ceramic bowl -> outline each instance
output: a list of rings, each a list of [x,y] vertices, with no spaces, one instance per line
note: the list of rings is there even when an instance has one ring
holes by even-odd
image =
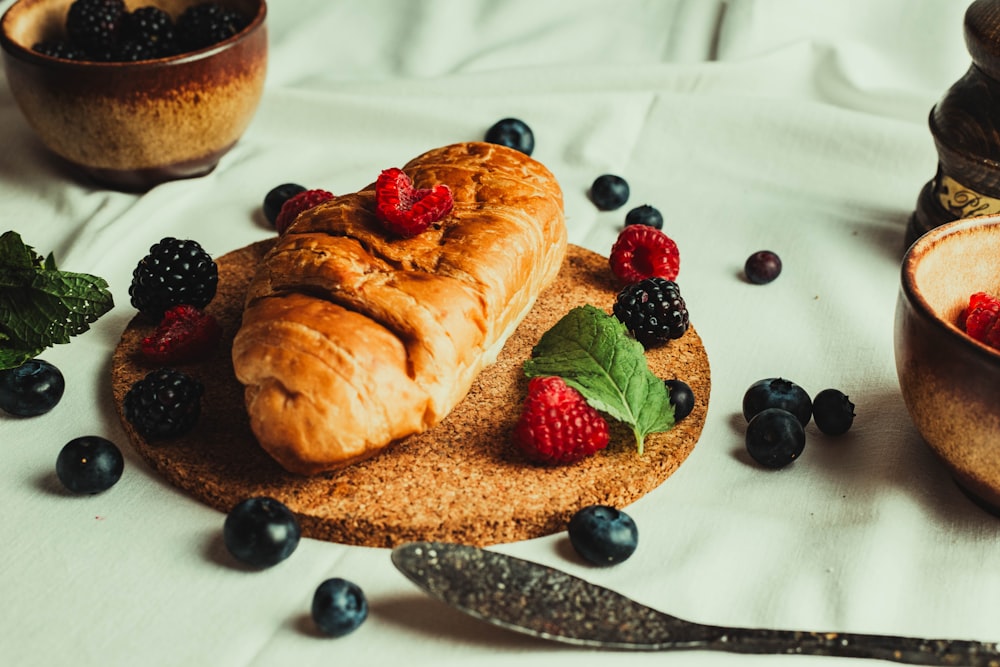
[[[902,261],[901,284],[895,316],[894,344],[898,379],[906,407],[920,434],[946,465],[960,486],[987,509],[1000,514],[1000,351],[968,337],[959,321],[972,293],[983,291],[1000,297],[1000,216],[986,216],[947,223],[926,233],[911,245]]]
[[[263,91],[267,63],[266,6],[265,0],[223,0],[225,4],[253,18],[245,29],[227,40],[202,49],[165,58],[135,62],[89,62],[50,57],[31,50],[38,41],[65,39],[65,18],[72,0],[19,0],[6,11],[0,23],[0,41],[8,84],[21,111],[44,145],[102,185],[123,190],[145,190],[164,181],[203,175],[214,169],[220,159],[236,143],[250,123]],[[156,5],[176,18],[185,8],[203,0],[125,0],[130,11],[144,5]]]

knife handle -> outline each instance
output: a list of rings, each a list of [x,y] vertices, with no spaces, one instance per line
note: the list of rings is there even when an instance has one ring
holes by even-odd
[[[719,628],[719,634],[707,643],[706,648],[741,653],[770,654],[793,654],[876,659],[919,665],[937,666],[1000,667],[1000,647],[997,643],[960,640],[927,639],[893,636],[846,633],[751,629],[733,629]]]

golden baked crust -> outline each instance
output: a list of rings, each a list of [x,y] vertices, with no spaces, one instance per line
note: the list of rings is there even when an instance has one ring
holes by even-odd
[[[232,355],[236,376],[243,385],[251,426],[258,441],[287,471],[308,474],[334,469],[371,456],[398,439],[427,429],[441,421],[466,394],[477,374],[496,354],[543,290],[557,276],[567,249],[561,190],[546,167],[519,152],[489,143],[462,143],[436,149],[417,157],[402,168],[420,189],[444,183],[452,189],[454,208],[444,220],[416,237],[404,239],[387,234],[374,214],[374,186],[337,198],[301,214],[264,259],[249,287],[242,324],[234,341]]]

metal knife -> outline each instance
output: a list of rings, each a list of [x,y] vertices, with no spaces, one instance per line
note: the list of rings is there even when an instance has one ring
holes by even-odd
[[[582,646],[623,650],[711,650],[756,654],[799,654],[877,659],[921,665],[962,665],[970,667],[1000,667],[1000,644],[965,640],[940,640],[848,633],[734,628],[693,623],[646,606],[620,594],[553,568],[481,548],[441,542],[410,542],[392,550],[392,562],[408,578],[433,597],[476,618],[498,626],[537,637]]]

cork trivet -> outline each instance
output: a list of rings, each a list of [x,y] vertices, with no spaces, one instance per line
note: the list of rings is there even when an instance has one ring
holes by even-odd
[[[614,424],[609,448],[570,466],[544,467],[529,463],[510,445],[510,433],[518,417],[527,382],[520,367],[541,335],[574,306],[588,303],[609,311],[616,291],[605,257],[572,245],[556,282],[544,293],[493,364],[480,374],[468,395],[441,424],[427,432],[401,440],[376,457],[332,473],[307,478],[285,472],[255,441],[244,409],[242,386],[235,380],[229,350],[240,321],[245,291],[258,263],[272,242],[264,240],[217,258],[220,278],[217,296],[206,309],[217,317],[225,334],[217,352],[207,361],[176,366],[205,383],[201,418],[193,431],[172,440],[146,442],[121,415],[123,398],[130,386],[154,368],[145,364],[138,352],[141,339],[156,327],[138,316],[125,329],[112,361],[112,386],[120,418],[137,453],[168,481],[223,513],[247,497],[265,495],[279,499],[298,515],[304,536],[347,544],[388,547],[415,540],[453,541],[482,546],[516,541],[561,532],[576,509],[596,502],[624,508],[665,481],[691,452],[704,425],[710,390],[709,364],[702,342],[692,326],[681,338],[648,353],[650,367],[659,377],[684,379],[697,398],[694,411],[668,432],[647,437],[644,455],[638,455],[630,429]]]

